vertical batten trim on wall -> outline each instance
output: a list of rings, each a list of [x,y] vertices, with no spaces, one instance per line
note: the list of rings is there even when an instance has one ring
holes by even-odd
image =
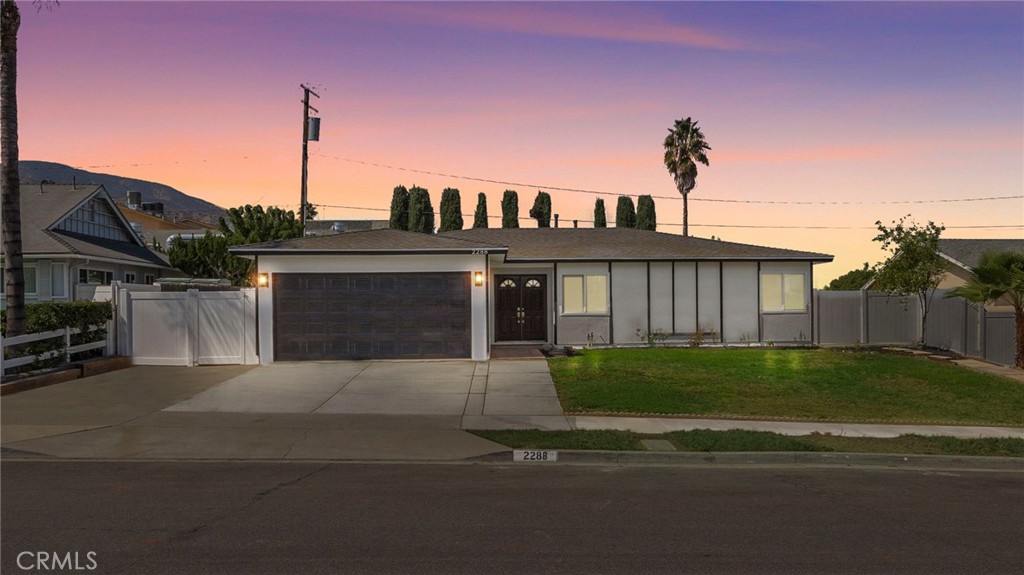
[[[719,261],[719,295],[720,335],[720,343],[725,343],[724,324],[724,281],[723,283],[724,275],[724,262]]]
[[[813,262],[808,262],[809,272],[809,286],[808,286],[811,291],[810,306],[810,328],[813,340],[814,321],[815,311],[813,280]]]
[[[646,271],[647,279],[646,277],[647,299],[647,331],[649,335],[651,331],[651,283],[650,264],[649,260],[646,264]]]
[[[552,299],[553,314],[554,318],[553,325],[553,330],[552,343],[558,346],[558,319],[559,315],[558,300],[558,263],[556,260],[553,264]]]
[[[255,345],[257,358],[260,354],[260,322],[259,299],[260,288],[259,281],[259,256],[258,254],[254,256],[254,266],[257,279],[255,289],[255,322],[256,326],[255,337]]]
[[[699,312],[700,311],[699,300],[699,262],[694,260],[694,276],[695,284],[694,288],[695,312],[694,318],[695,320],[695,332],[701,329],[700,315]]]
[[[485,266],[484,276],[485,280],[485,348],[487,358],[489,359],[492,346],[491,325],[490,291],[494,282],[489,270],[489,263],[490,255],[483,255]]]
[[[673,336],[676,332],[676,297],[675,274],[675,261],[671,261],[671,308],[672,318],[671,329]]]
[[[756,292],[758,314],[757,326],[758,324],[758,342],[761,342],[763,338],[762,328],[763,318],[763,311],[761,307],[761,286],[760,282],[761,272],[761,263],[759,260],[757,263]]]
[[[607,264],[608,268],[608,302],[609,324],[609,344],[614,345],[615,341],[614,337],[613,294],[612,262],[608,260]]]

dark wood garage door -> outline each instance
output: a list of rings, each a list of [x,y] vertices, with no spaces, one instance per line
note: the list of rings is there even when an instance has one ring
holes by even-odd
[[[471,289],[469,273],[399,273],[395,274],[275,274],[273,278],[275,359],[281,361],[310,360],[415,358],[462,358],[471,356]]]

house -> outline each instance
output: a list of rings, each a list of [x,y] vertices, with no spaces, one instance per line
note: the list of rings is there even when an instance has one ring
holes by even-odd
[[[77,284],[109,285],[114,280],[130,283],[149,284],[172,269],[165,259],[147,248],[101,185],[21,184],[21,220],[26,302],[75,299]]]
[[[810,341],[813,322],[812,290],[814,264],[832,261],[831,255],[734,243],[624,228],[525,229],[475,229],[432,235],[385,229],[304,238],[234,247],[232,253],[255,260],[259,281],[257,304],[261,361],[379,358],[489,358],[492,346],[515,343],[550,343],[558,345],[637,345],[644,334],[662,332],[683,341],[703,332],[705,340],[731,342]]]

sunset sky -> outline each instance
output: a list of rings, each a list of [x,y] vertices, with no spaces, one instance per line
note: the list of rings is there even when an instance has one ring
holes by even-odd
[[[1024,3],[604,3],[82,2],[65,0],[48,12],[23,1],[19,51],[20,159],[54,161],[94,171],[157,181],[225,207],[254,203],[298,208],[303,82],[320,92],[321,141],[310,143],[309,198],[328,219],[387,219],[387,209],[394,185],[428,187],[436,209],[444,187],[461,189],[464,213],[472,213],[478,191],[487,193],[490,215],[500,215],[500,194],[509,187],[518,190],[522,217],[539,189],[549,191],[561,220],[592,220],[594,198],[604,197],[612,223],[616,194],[666,196],[656,200],[660,232],[681,233],[681,202],[662,160],[662,140],[675,119],[691,116],[699,121],[712,148],[690,200],[691,235],[835,254],[835,263],[816,267],[815,285],[881,257],[873,224],[906,215],[947,225],[944,237],[1024,237]],[[894,203],[999,197],[1016,198],[965,202]],[[608,191],[603,197],[551,188]]]

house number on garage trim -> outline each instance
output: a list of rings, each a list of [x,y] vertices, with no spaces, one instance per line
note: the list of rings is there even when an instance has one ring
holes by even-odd
[[[486,255],[489,253],[488,250],[473,250],[471,255]]]
[[[556,462],[558,459],[558,451],[536,450],[513,450],[513,461],[518,462]]]

